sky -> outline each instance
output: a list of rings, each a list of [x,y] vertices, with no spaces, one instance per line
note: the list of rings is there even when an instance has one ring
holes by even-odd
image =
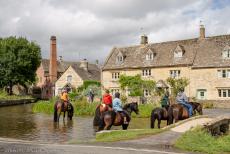
[[[22,37],[26,37],[28,40],[33,41],[40,45],[43,58],[49,58],[50,46],[50,37],[53,35],[57,37],[57,46],[58,56],[62,56],[65,61],[77,61],[83,59],[87,59],[93,63],[98,59],[100,63],[103,63],[113,47],[120,47],[140,44],[140,36],[144,34],[148,36],[149,43],[152,43],[185,39],[194,38],[198,37],[200,21],[205,25],[206,31],[206,36],[225,35],[230,33],[230,0],[0,0],[0,37],[7,37],[11,36]]]

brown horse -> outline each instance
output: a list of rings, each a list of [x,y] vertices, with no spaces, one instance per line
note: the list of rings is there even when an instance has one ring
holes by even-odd
[[[189,104],[191,104],[193,108],[193,114],[195,115],[197,111],[199,115],[203,115],[203,112],[202,107],[203,109],[202,104],[195,102],[189,102]]]
[[[104,112],[101,116],[100,111],[100,110],[98,107],[95,112],[94,122],[94,126],[99,126],[98,130],[111,130],[109,129],[113,126],[111,125],[118,126],[122,125],[123,130],[126,130],[129,124],[124,124],[124,115],[118,112],[112,111],[108,111]],[[135,102],[127,104],[123,107],[124,112],[128,113],[127,122],[130,122],[131,120],[131,113],[134,112],[135,112],[137,115],[139,111],[138,107],[138,104]]]
[[[159,121],[158,122],[158,128],[160,128],[161,120],[167,120],[167,125],[169,125],[169,119],[168,112],[166,108],[162,108],[158,107],[159,108],[156,108],[152,110],[150,124],[151,122],[151,128],[154,128],[155,126],[155,120]]]
[[[73,120],[72,119],[74,113],[74,109],[72,104],[71,103],[67,103],[67,105],[62,105],[61,101],[57,101],[54,106],[54,122],[59,122],[60,116],[62,111],[64,113],[63,118],[64,121],[65,119],[65,114],[67,111],[67,117],[69,120]]]
[[[189,113],[187,109],[187,108],[180,104],[174,104],[170,106],[168,111],[169,117],[169,124],[172,124],[175,119],[175,122],[179,122],[177,121],[182,120],[189,118]],[[203,114],[202,109],[202,105],[200,103],[194,102],[189,102],[189,104],[191,104],[193,108],[193,113],[194,113],[198,112],[201,116]]]

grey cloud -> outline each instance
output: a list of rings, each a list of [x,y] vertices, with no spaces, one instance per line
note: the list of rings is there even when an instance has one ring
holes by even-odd
[[[12,0],[5,1],[0,0],[0,37],[4,37],[12,35],[23,36],[35,41],[41,45],[43,57],[49,58],[49,40],[51,35],[56,35],[58,44],[58,54],[63,56],[67,60],[76,60],[86,58],[92,61],[96,59],[103,61],[109,53],[113,46],[122,46],[138,44],[140,41],[140,35],[143,33],[148,34],[150,42],[155,42],[182,39],[198,37],[199,20],[203,19],[206,26],[208,35],[213,35],[224,34],[230,31],[230,21],[226,21],[230,14],[230,5],[220,9],[212,9],[213,1],[209,0],[197,1],[199,0],[172,0],[168,1],[140,0],[96,0],[92,1],[86,0],[35,0],[37,1],[23,0],[18,1]],[[139,29],[143,27],[143,32]]]

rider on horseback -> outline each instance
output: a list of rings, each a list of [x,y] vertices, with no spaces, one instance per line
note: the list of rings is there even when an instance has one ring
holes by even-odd
[[[106,105],[104,106],[109,106],[109,108],[112,108],[112,97],[109,93],[109,90],[107,89],[106,88],[105,93],[103,96],[102,103]]]
[[[170,105],[169,102],[169,93],[167,88],[166,91],[164,95],[161,100],[161,107],[166,109],[167,111],[169,106]]]
[[[188,98],[184,92],[184,90],[182,87],[180,90],[179,88],[179,93],[177,94],[176,101],[180,104],[181,104],[187,108],[189,112],[189,117],[191,117],[193,112],[193,109],[191,105],[189,104],[188,99]]]
[[[122,108],[122,104],[120,98],[120,94],[121,93],[117,92],[115,93],[115,97],[112,103],[113,107],[113,110],[116,112],[118,112],[124,115],[124,124],[128,124],[127,119],[128,115],[129,117],[128,113],[125,112]]]
[[[63,109],[65,108],[63,107],[67,108],[67,105],[69,101],[67,89],[64,89],[62,93],[61,94],[62,110]]]

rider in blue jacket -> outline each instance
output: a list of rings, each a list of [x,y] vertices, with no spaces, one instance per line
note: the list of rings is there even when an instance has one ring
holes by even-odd
[[[115,97],[112,102],[113,110],[116,112],[120,112],[118,113],[124,114],[124,124],[128,124],[127,120],[128,114],[123,110],[122,105],[120,98],[120,94],[121,93],[117,92],[115,93]]]
[[[177,93],[176,101],[180,104],[181,104],[187,108],[189,112],[189,117],[191,117],[193,112],[192,104],[191,106],[188,102],[188,98],[184,92],[184,89],[180,89],[178,95]]]

